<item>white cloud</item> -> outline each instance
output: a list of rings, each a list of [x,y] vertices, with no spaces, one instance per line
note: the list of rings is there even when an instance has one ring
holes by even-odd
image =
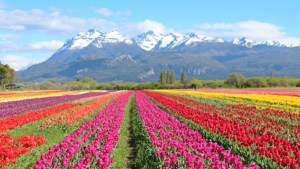
[[[57,50],[62,47],[64,43],[60,41],[56,41],[52,40],[54,41],[44,41],[36,42],[28,44],[19,44],[12,42],[1,42],[0,45],[0,52],[4,53],[15,52],[36,52],[51,53],[55,52]]]
[[[95,12],[103,16],[110,17],[112,16],[117,17],[124,16],[128,16],[132,13],[130,11],[126,11],[122,12],[119,11],[115,12],[107,8],[98,8],[100,9],[96,9]]]
[[[96,10],[96,14],[97,13],[104,16],[113,16],[114,15],[113,11],[109,10],[111,9],[105,8],[100,8]]]
[[[18,70],[29,65],[39,63],[43,61],[42,59],[30,59],[26,57],[22,56],[8,55],[3,55],[5,56],[0,56],[0,59],[2,63],[10,65],[10,66],[16,70]]]
[[[145,32],[150,30],[160,33],[164,33],[165,31],[165,26],[163,24],[156,21],[151,20],[147,19],[145,21],[137,23],[134,23],[131,25],[134,31],[141,32]]]
[[[52,10],[46,11],[44,10],[34,9],[29,11],[23,10],[14,10],[8,11],[4,10],[0,10],[0,30],[9,31],[16,33],[17,32],[29,32],[27,31],[56,35],[61,35],[69,38],[75,35],[79,32],[86,31],[91,28],[97,28],[103,31],[117,30],[127,35],[133,36],[139,33],[151,30],[159,32],[164,32],[166,28],[163,24],[156,21],[147,19],[143,21],[139,22],[129,22],[124,20],[117,22],[95,17],[93,18],[85,18],[73,17],[66,15],[62,14],[59,10]],[[114,12],[107,9],[106,15],[120,16],[129,15],[131,12]],[[104,10],[102,10],[103,14],[105,13]]]
[[[60,41],[56,41],[52,40],[54,41],[46,41],[36,42],[29,45],[30,46],[32,50],[56,50],[62,47],[64,43]]]
[[[110,29],[116,27],[117,24],[103,19],[97,18],[91,18],[83,19],[85,18],[72,17],[62,14],[58,11],[45,11],[37,9],[28,11],[22,10],[14,10],[8,11],[4,10],[0,10],[0,29],[8,31],[32,31],[45,33],[50,34],[56,34],[70,36],[75,34],[81,31],[84,31],[92,27],[97,27],[102,29],[105,31]]]
[[[264,22],[252,21],[241,21],[243,22],[231,23],[221,23],[207,24],[209,23],[204,24],[196,25],[194,29],[192,30],[206,35],[207,35],[215,37],[222,37],[229,40],[230,39],[242,37],[246,36],[254,39],[255,40],[274,40],[281,41],[289,45],[292,44],[300,45],[300,38],[292,37],[290,37],[284,32],[282,27],[269,23]]]

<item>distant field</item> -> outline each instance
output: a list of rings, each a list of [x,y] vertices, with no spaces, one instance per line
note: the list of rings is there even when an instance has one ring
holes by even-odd
[[[265,88],[251,89],[208,89],[202,88],[204,89],[197,89],[196,91],[210,92],[215,93],[215,92],[222,93],[240,94],[263,94],[280,95],[285,95],[296,96],[300,96],[300,89],[298,88],[287,88],[269,89]],[[181,89],[184,91],[193,91],[195,90],[185,89]]]
[[[43,168],[161,168],[246,168],[252,169],[261,168],[300,168],[300,115],[300,90],[292,89],[202,89],[195,90],[187,89],[173,90],[100,91],[66,91],[62,90],[38,91],[4,92],[0,93],[0,168],[32,168],[36,169]]]

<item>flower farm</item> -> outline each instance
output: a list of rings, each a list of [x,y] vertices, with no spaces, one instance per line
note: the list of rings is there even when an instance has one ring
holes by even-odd
[[[200,169],[204,168],[223,169],[275,169],[279,168],[294,169],[300,168],[300,91],[291,89],[251,89],[243,90],[221,89],[213,89],[187,90],[151,90],[125,91],[66,91],[54,90],[50,91],[6,92],[0,93],[0,169],[80,169],[91,168],[110,169],[114,168],[185,169]]]

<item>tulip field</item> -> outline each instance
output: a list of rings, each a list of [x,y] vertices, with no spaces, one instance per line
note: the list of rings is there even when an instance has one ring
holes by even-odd
[[[200,169],[204,168],[223,169],[256,169],[260,168],[271,169],[281,168],[294,169],[300,169],[300,90],[294,89],[249,89],[245,90],[221,89],[203,89],[195,90],[187,89],[179,90],[96,91],[85,90],[71,91],[56,90],[48,91],[28,91],[4,92],[0,93],[0,169],[81,169],[90,168],[111,169],[115,168],[184,169]]]

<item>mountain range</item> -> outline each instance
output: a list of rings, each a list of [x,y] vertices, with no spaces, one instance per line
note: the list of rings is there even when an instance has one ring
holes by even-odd
[[[217,79],[224,78],[229,74],[233,72],[239,72],[247,76],[266,76],[270,75],[271,71],[275,70],[277,75],[283,76],[283,75],[300,77],[300,47],[293,45],[288,45],[281,42],[271,40],[267,41],[255,41],[246,37],[230,41],[226,41],[220,38],[215,38],[195,33],[180,34],[176,33],[169,33],[163,34],[150,31],[143,33],[132,38],[129,38],[117,31],[105,32],[95,29],[91,29],[86,32],[81,32],[74,37],[66,41],[62,48],[58,50],[48,59],[42,63],[36,64],[17,72],[17,77],[25,81],[40,82],[47,80],[64,81],[90,77],[102,82],[113,81],[147,81],[158,80],[161,69],[174,69],[178,79],[182,70],[186,70],[189,77],[194,77],[202,79]]]

